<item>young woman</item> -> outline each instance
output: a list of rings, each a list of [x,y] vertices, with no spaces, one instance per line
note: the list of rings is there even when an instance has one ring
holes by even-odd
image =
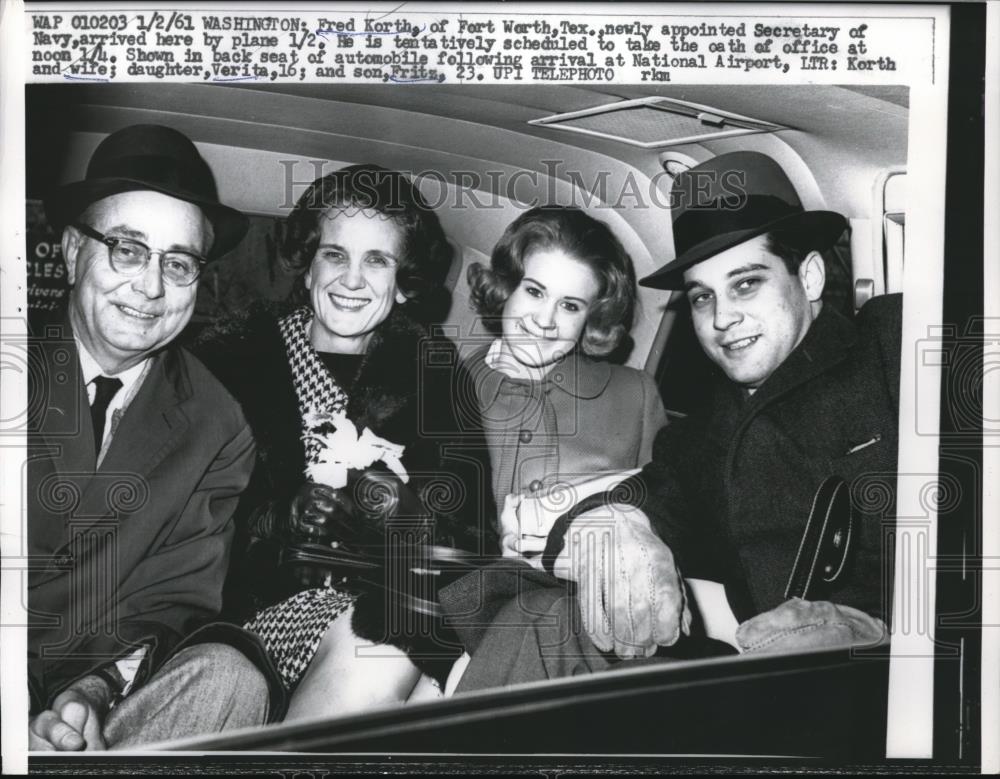
[[[470,365],[489,448],[494,494],[500,510],[510,495],[560,494],[559,486],[574,485],[605,473],[641,467],[651,459],[653,439],[667,421],[656,383],[648,373],[601,360],[619,346],[631,327],[636,300],[636,285],[631,259],[607,226],[576,208],[544,207],[527,211],[509,226],[493,250],[489,269],[476,263],[467,273],[474,307],[498,338],[471,358]],[[571,490],[557,499],[571,500]]]
[[[605,224],[574,208],[547,207],[530,210],[510,224],[492,253],[490,268],[473,265],[468,274],[474,307],[498,337],[470,358],[469,364],[488,445],[505,557],[533,559],[533,567],[504,562],[466,577],[441,591],[441,601],[472,659],[467,668],[461,662],[449,682],[465,672],[458,689],[479,689],[518,680],[520,671],[492,661],[502,656],[484,639],[505,641],[519,634],[500,625],[490,632],[495,620],[510,620],[516,625],[537,617],[526,598],[535,589],[558,598],[572,597],[562,581],[535,569],[549,530],[548,522],[593,492],[603,492],[600,479],[645,465],[652,457],[653,440],[667,419],[656,385],[649,374],[601,359],[617,349],[631,327],[637,293],[630,257]],[[543,521],[532,524],[518,505],[524,497],[536,497]]]

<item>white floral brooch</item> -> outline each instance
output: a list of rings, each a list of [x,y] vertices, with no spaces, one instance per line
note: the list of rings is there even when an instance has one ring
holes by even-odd
[[[306,438],[318,443],[320,451],[316,461],[307,465],[307,475],[310,480],[338,489],[346,486],[348,482],[348,471],[352,469],[362,470],[381,460],[404,484],[408,482],[409,477],[401,461],[405,447],[391,442],[376,435],[367,427],[359,435],[355,424],[343,413],[310,412],[305,415]]]

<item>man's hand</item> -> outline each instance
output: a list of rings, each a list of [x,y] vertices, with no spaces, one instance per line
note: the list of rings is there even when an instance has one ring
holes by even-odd
[[[648,519],[642,511],[630,506],[617,504],[580,515],[569,528],[566,546],[554,565],[557,575],[576,581],[584,628],[596,647],[603,651],[614,651],[620,658],[647,657],[654,655],[658,646],[670,646],[690,631],[691,615],[682,579],[670,550],[651,530]]]
[[[51,709],[42,712],[29,720],[29,749],[33,751],[93,751],[106,749],[102,734],[103,722],[110,706],[111,692],[106,682],[98,676],[91,675],[80,679],[55,698]]]
[[[825,601],[810,601],[794,598],[777,607],[754,617],[741,624],[737,630],[736,637],[741,652],[761,654],[800,651],[825,648],[876,645],[887,637],[888,630],[882,621],[854,608]]]

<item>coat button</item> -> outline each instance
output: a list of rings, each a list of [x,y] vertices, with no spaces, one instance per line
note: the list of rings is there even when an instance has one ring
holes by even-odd
[[[520,442],[526,444],[531,442],[533,435],[530,430],[522,429],[519,433],[518,437]]]
[[[543,484],[541,480],[536,479],[529,483],[529,490],[532,492],[537,492],[542,489]]]

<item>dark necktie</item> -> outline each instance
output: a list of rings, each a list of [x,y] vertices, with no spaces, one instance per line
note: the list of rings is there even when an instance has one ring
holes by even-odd
[[[101,449],[106,418],[106,413],[110,402],[122,386],[122,382],[116,378],[99,375],[93,381],[96,390],[94,400],[91,406],[91,414],[94,433],[95,453],[99,453]]]

